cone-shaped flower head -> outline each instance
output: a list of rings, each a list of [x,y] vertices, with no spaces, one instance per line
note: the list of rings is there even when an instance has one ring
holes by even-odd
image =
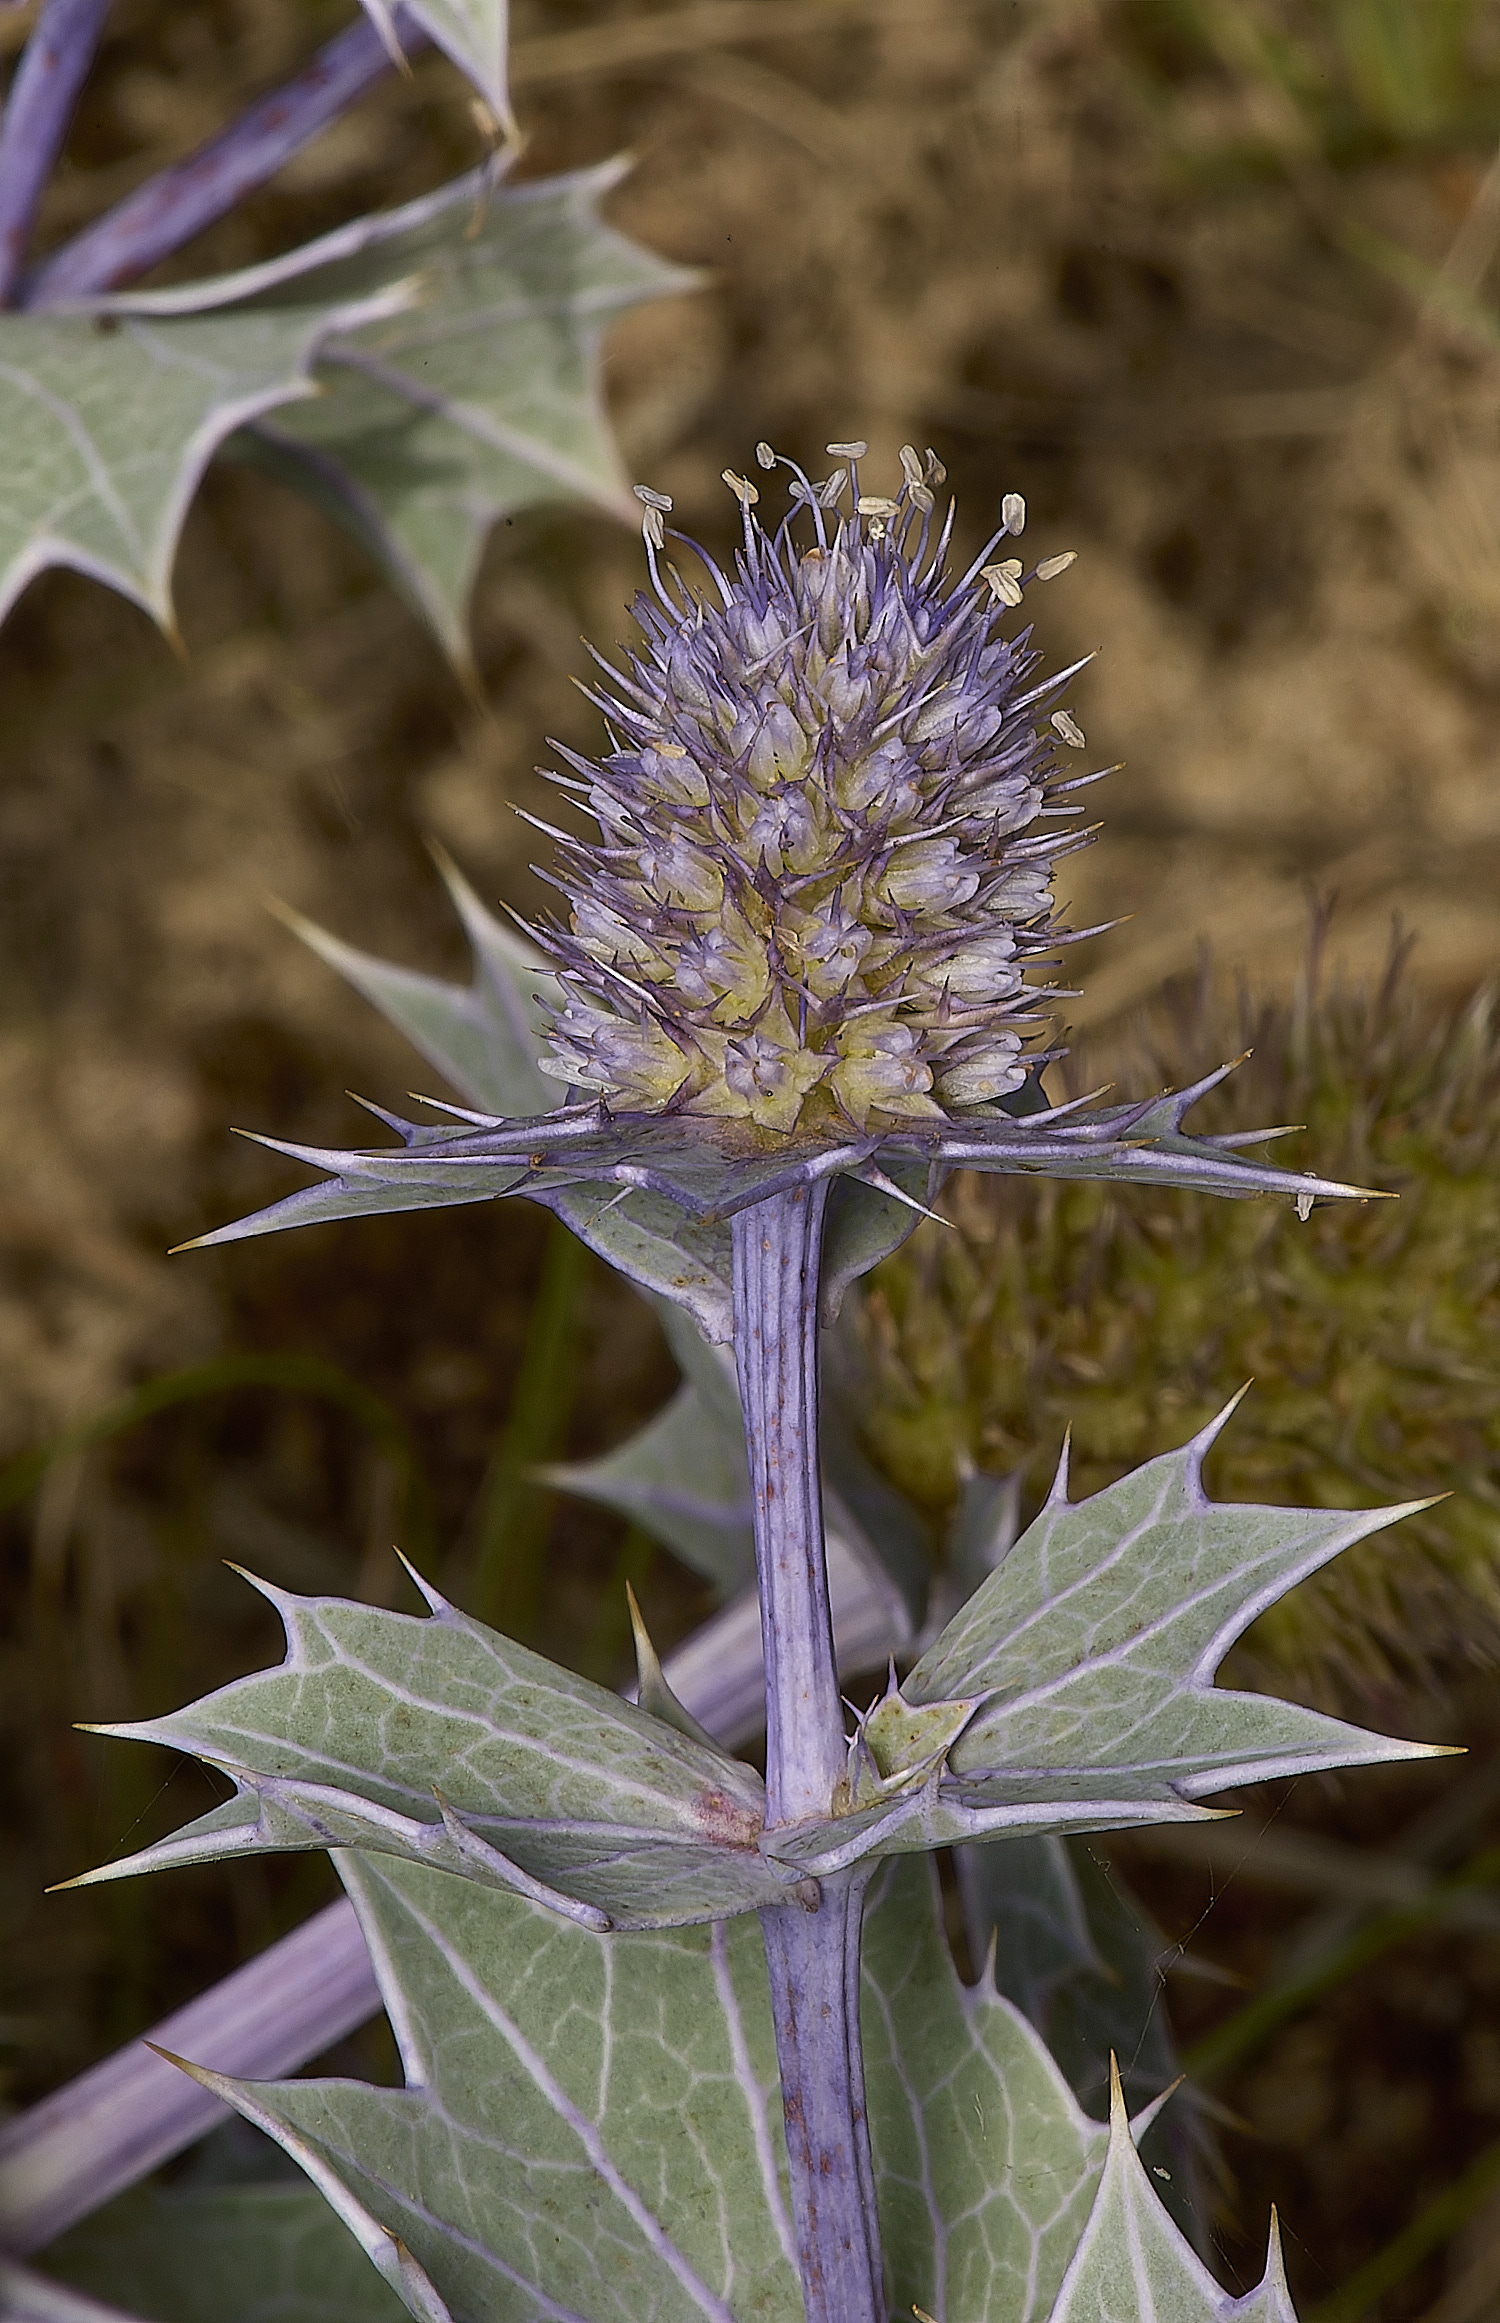
[[[645,644],[600,702],[614,745],[599,764],[566,754],[579,779],[558,776],[599,823],[597,844],[562,836],[556,881],[570,905],[570,924],[539,932],[559,964],[567,1000],[554,1017],[543,1070],[630,1110],[741,1117],[776,1132],[861,1129],[984,1105],[1019,1087],[1029,1067],[1022,1045],[1039,1021],[1024,973],[1056,947],[1052,866],[1087,835],[1068,828],[1057,744],[1083,745],[1072,719],[1043,709],[1073,671],[1038,682],[1028,632],[1001,634],[1029,579],[1049,578],[1072,558],[987,560],[1025,523],[1024,503],[1007,495],[1001,532],[956,583],[945,569],[953,520],[933,525],[940,464],[905,448],[897,497],[860,497],[857,445],[831,446],[847,463],[816,487],[792,464],[792,510],[772,536],[759,525],[753,484],[725,475],[742,505],[744,540],[731,578],[695,547],[713,589],[703,598],[660,567],[666,498],[640,488],[653,590],[634,606]]]

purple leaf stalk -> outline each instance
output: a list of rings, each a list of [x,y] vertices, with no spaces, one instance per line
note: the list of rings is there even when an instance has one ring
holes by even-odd
[[[600,764],[567,754],[573,775],[556,777],[598,821],[597,844],[557,834],[568,924],[535,931],[558,963],[563,989],[542,1069],[624,1111],[727,1119],[792,1162],[789,1185],[732,1215],[734,1344],[749,1450],[766,1673],[768,1830],[828,1817],[849,1761],[830,1619],[818,1459],[818,1291],[829,1143],[945,1121],[1016,1091],[1038,1059],[1024,1047],[1040,1021],[1025,975],[1064,939],[1053,918],[1052,864],[1088,836],[1068,827],[1057,743],[1083,744],[1070,718],[1037,713],[1073,672],[1033,682],[1035,652],[996,629],[1031,577],[1050,578],[1070,557],[1026,567],[1000,551],[1025,523],[1019,496],[1005,498],[1002,529],[956,583],[946,573],[953,517],[934,523],[941,465],[905,446],[896,497],[861,494],[862,443],[829,446],[842,465],[817,485],[791,463],[793,510],[771,536],[759,525],[755,485],[727,474],[743,514],[743,545],[730,576],[690,542],[713,587],[705,601],[665,565],[667,498],[640,487],[653,592],[635,605],[646,646],[601,701],[614,743]],[[798,1883],[786,1902],[762,1909],[805,2304],[812,2323],[875,2323],[885,2308],[858,2022],[860,1923],[866,1871]]]

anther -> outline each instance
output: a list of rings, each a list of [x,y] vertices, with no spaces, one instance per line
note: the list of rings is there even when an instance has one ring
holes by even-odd
[[[1042,559],[1035,568],[1035,578],[1046,581],[1058,576],[1077,560],[1077,551],[1068,551]]]
[[[661,510],[653,505],[648,505],[644,511],[642,525],[643,535],[649,547],[654,550],[660,550],[664,542],[664,528]]]
[[[829,443],[824,448],[828,455],[839,459],[852,460],[863,459],[867,454],[870,446],[863,441]]]
[[[995,599],[1014,609],[1022,603],[1022,592],[1018,577],[1022,568],[1019,560],[1007,560],[982,568],[980,577],[986,581]]]
[[[1001,511],[1004,527],[1010,534],[1019,535],[1024,529],[1026,518],[1026,502],[1019,493],[1007,493],[1003,498]]]
[[[777,457],[772,446],[762,439],[755,447],[757,461],[761,468],[768,471],[774,468]]]
[[[1057,711],[1052,714],[1050,722],[1063,741],[1072,748],[1081,749],[1086,748],[1086,738],[1082,730],[1067,711]]]
[[[647,508],[658,511],[669,512],[673,509],[673,498],[640,484],[633,486],[634,496]]]
[[[748,508],[758,503],[759,491],[749,481],[726,468],[722,473],[722,479],[736,496],[743,508]]]
[[[923,464],[914,447],[908,443],[901,447],[899,457],[906,483],[910,486],[920,485],[923,479]]]
[[[858,498],[857,509],[859,514],[873,517],[890,518],[899,514],[899,504],[896,500],[881,496],[865,495]]]

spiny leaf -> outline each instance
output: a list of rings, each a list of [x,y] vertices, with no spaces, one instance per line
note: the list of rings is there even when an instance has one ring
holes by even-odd
[[[691,1319],[666,1299],[654,1301],[684,1378],[673,1399],[641,1431],[611,1452],[589,1462],[555,1464],[546,1471],[547,1479],[562,1489],[599,1502],[638,1523],[727,1596],[754,1582],[755,1570],[750,1487],[739,1395],[732,1368],[703,1340]]]
[[[48,2274],[86,2294],[121,2302],[157,2323],[394,2323],[407,2309],[312,2184],[294,2182],[167,2190],[151,2185],[136,2187],[50,2247],[42,2261]]]
[[[802,2307],[793,2266],[775,2055],[759,1932],[748,1921],[602,1939],[563,1926],[531,1907],[399,1861],[342,1857],[338,1865],[359,1911],[399,2043],[408,2086],[398,2091],[342,2082],[239,2083],[199,2076],[286,2147],[365,2236],[397,2237],[453,2312],[477,2323],[572,2315],[600,2323],[655,2323],[658,2317],[797,2323]],[[1103,2166],[1107,2132],[1082,2114],[1034,2031],[988,1985],[966,1993],[945,1951],[930,1867],[902,1864],[880,1874],[867,1918],[864,1981],[868,2098],[883,2233],[899,2312],[913,2301],[949,2312],[1044,2323],[1082,2228]]]
[[[1164,1999],[1164,1973],[1180,1957],[1087,1839],[1051,1837],[961,1848],[955,1857],[972,1958],[983,1961],[992,1954],[994,1980],[1040,2033],[1082,2106],[1094,2119],[1107,2119],[1111,2054],[1118,2055],[1128,2101],[1143,2104],[1180,2080],[1181,2068]],[[1161,2166],[1161,2200],[1202,2255],[1206,2250],[1207,2206],[1203,2199],[1204,2162],[1213,2149],[1212,2133],[1192,2086],[1184,2086],[1140,2141],[1144,2158]]]
[[[485,908],[461,874],[439,852],[438,863],[470,940],[475,967],[467,988],[381,961],[340,941],[295,913],[284,914],[296,933],[403,1033],[461,1096],[500,1115],[521,1115],[551,1103],[556,1088],[537,1071],[539,998],[554,991],[552,972],[532,966],[530,948]],[[592,1249],[649,1294],[660,1294],[688,1312],[704,1337],[723,1344],[732,1336],[731,1258],[728,1229],[691,1221],[679,1207],[647,1191],[622,1194],[608,1182],[557,1187],[539,1198]],[[347,1216],[346,1209],[321,1210],[313,1188],[310,1200],[284,1224],[317,1223],[322,1216]],[[737,1549],[716,1542],[715,1574],[732,1558],[739,1570]],[[695,1564],[685,1544],[693,1526],[687,1523],[682,1540],[660,1535]],[[427,1207],[423,1197],[400,1207]]]
[[[911,1786],[888,1802],[856,1804],[853,1812],[766,1837],[778,1861],[815,1878],[876,1855],[1029,1831],[1033,1835],[1199,1817],[1194,1799],[1281,1775],[1442,1754],[1436,1747],[1372,1734],[1292,1703],[1216,1689],[1213,1675],[1232,1643],[1266,1606],[1350,1544],[1427,1503],[1357,1513],[1211,1504],[1201,1486],[1201,1463],[1228,1411],[1179,1451],[1160,1457],[1080,1505],[1068,1503],[1064,1468],[1042,1513],[914,1667],[901,1689],[908,1706],[958,1703],[989,1692],[937,1768],[913,1765]]]
[[[1053,2309],[1052,2323],[1192,2323],[1295,2323],[1273,2214],[1266,2270],[1260,2285],[1240,2298],[1224,2291],[1171,2222],[1156,2197],[1134,2146],[1117,2071],[1112,2078],[1109,2146],[1104,2171],[1089,2219]]]
[[[635,513],[602,405],[598,377],[600,340],[613,315],[643,300],[695,288],[699,277],[658,260],[599,220],[598,206],[628,165],[616,163],[501,190],[485,168],[368,225],[366,247],[352,251],[330,235],[308,285],[313,294],[347,296],[354,287],[414,275],[422,288],[409,328],[347,332],[319,377],[327,392],[316,406],[256,428],[243,449],[310,495],[354,532],[461,667],[468,669],[467,609],[485,542],[498,518],[536,502],[580,498],[628,520]]]
[[[512,128],[506,75],[508,18],[508,0],[406,0],[407,9],[480,92],[500,128]],[[360,0],[395,56],[400,54],[399,34],[393,22],[393,0]]]
[[[472,949],[473,975],[468,987],[385,962],[339,940],[299,914],[282,912],[293,931],[388,1020],[466,1101],[494,1113],[521,1114],[545,1109],[556,1093],[536,1067],[542,1015],[536,996],[555,997],[556,978],[532,947],[488,912],[454,865],[439,856],[439,868],[461,918]]]
[[[169,629],[173,624],[171,573],[181,526],[203,472],[217,448],[249,419],[313,394],[312,365],[326,338],[370,311],[371,289],[294,305],[163,315],[150,297],[104,301],[91,313],[65,316],[0,315],[0,438],[6,448],[0,494],[0,616],[35,576],[55,565],[69,566],[123,592]],[[387,277],[379,303],[392,304],[392,277]]]
[[[342,1857],[338,1865],[366,1929],[409,2084],[400,2091],[343,2082],[236,2083],[200,2076],[288,2148],[342,2210],[401,2240],[455,2314],[472,2323],[587,2316],[592,2323],[789,2323],[801,2315],[786,2212],[775,2056],[758,1927],[749,1919],[647,1936],[592,1938],[528,1906],[403,1862]]]
[[[358,220],[295,251],[232,275],[95,302],[86,314],[0,316],[0,432],[8,455],[0,505],[0,614],[39,571],[64,563],[118,588],[170,626],[172,565],[185,512],[208,461],[222,446],[272,469],[349,525],[465,669],[465,607],[484,542],[497,517],[535,501],[582,498],[624,517],[632,512],[596,386],[600,340],[610,317],[633,302],[686,288],[696,279],[655,259],[600,222],[596,207],[624,166],[613,165],[503,190],[486,167],[399,209]],[[429,0],[418,12],[504,114],[501,0]],[[410,330],[386,328],[409,309]]]
[[[1180,1450],[1160,1457],[1081,1504],[1068,1503],[1064,1467],[1040,1516],[915,1667],[905,1687],[914,1702],[992,1686],[996,1696],[968,1726],[951,1754],[954,1774],[972,1786],[1007,1786],[1021,1767],[1061,1795],[1074,1795],[1083,1769],[1106,1774],[1117,1795],[1162,1803],[1290,1773],[1436,1754],[1432,1747],[1378,1736],[1287,1702],[1215,1689],[1213,1677],[1227,1650],[1262,1609],[1354,1542],[1429,1504],[1424,1501],[1371,1511],[1321,1511],[1212,1503],[1202,1489],[1201,1463],[1234,1404]]]
[[[236,1682],[172,1715],[99,1731],[190,1752],[229,1775],[237,1795],[169,1838],[72,1884],[269,1849],[363,1848],[440,1866],[490,1888],[519,1893],[587,1926],[658,1927],[752,1909],[784,1892],[756,1848],[765,1807],[760,1775],[461,1614],[425,1588],[433,1614],[426,1620],[333,1599],[300,1598],[256,1582],[281,1613],[289,1646],[282,1666]]]
[[[959,1983],[942,1931],[933,1866],[903,1861],[882,1867],[873,1884],[864,1932],[863,2019],[868,2104],[893,2315],[909,2315],[913,2306],[951,2320],[1004,2318],[1004,2323],[1038,2323],[1046,2317],[1087,2215],[1107,2142],[1103,2128],[1083,2114],[1038,2035],[987,1978],[973,1989]]]

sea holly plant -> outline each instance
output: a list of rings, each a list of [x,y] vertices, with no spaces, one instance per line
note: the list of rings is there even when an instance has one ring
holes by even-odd
[[[223,1243],[304,1223],[521,1195],[540,1202],[733,1357],[764,1660],[765,1775],[682,1706],[642,1637],[639,1700],[629,1704],[482,1626],[420,1581],[426,1616],[269,1591],[288,1632],[285,1661],[167,1717],[109,1730],[190,1752],[227,1775],[234,1795],[172,1837],[88,1878],[277,1849],[332,1848],[364,1927],[403,2057],[405,2089],[202,2078],[299,2161],[411,2313],[425,2317],[795,2316],[859,2323],[905,2308],[948,2319],[1289,2315],[1278,2256],[1243,2300],[1220,2291],[1164,2211],[1134,2150],[1164,2093],[1130,2124],[1116,2075],[1108,2128],[1086,2115],[993,1965],[965,1992],[944,1953],[928,1856],[949,1845],[1028,1849],[1061,1835],[1212,1816],[1205,1798],[1274,1776],[1424,1756],[1426,1748],[1213,1682],[1227,1648],[1286,1589],[1407,1508],[1334,1512],[1215,1504],[1201,1466],[1225,1414],[1180,1449],[1076,1504],[1063,1467],[1031,1526],[972,1544],[978,1585],[871,1703],[849,1711],[835,1658],[820,1451],[819,1328],[842,1288],[903,1236],[953,1168],[1151,1182],[1309,1206],[1359,1190],[1241,1158],[1268,1131],[1195,1139],[1183,1122],[1204,1084],[1131,1103],[1045,1101],[1042,970],[1073,938],[1055,916],[1054,867],[1083,840],[1066,760],[1084,739],[1015,613],[1068,559],[1018,556],[1026,510],[1008,494],[994,538],[959,572],[938,462],[905,446],[893,494],[864,488],[864,444],[838,444],[820,481],[759,445],[760,470],[788,472],[789,512],[767,530],[754,482],[731,472],[743,542],[728,570],[666,525],[666,497],[640,487],[651,589],[635,606],[642,643],[601,692],[609,748],[556,778],[598,837],[555,831],[559,917],[507,938],[454,880],[476,950],[475,985],[462,993],[308,935],[479,1104],[391,1124],[399,1143],[351,1153],[278,1145],[324,1180],[205,1240]],[[901,1549],[850,1477],[851,1521],[900,1590]],[[688,1382],[722,1419],[728,1371]]]

